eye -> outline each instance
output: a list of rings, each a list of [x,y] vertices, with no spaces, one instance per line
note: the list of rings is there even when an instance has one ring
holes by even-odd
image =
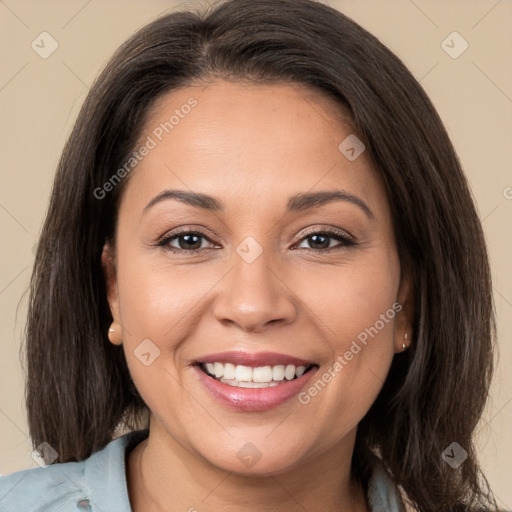
[[[331,250],[338,250],[350,246],[356,245],[356,243],[352,237],[342,232],[327,230],[323,230],[319,231],[315,231],[307,234],[302,240],[313,245],[312,247],[303,247],[307,249],[324,252],[327,252]],[[339,240],[341,243],[333,247],[330,244],[333,239]]]
[[[157,245],[162,246],[173,252],[198,252],[207,247],[202,246],[202,240],[209,240],[204,234],[198,231],[184,230],[163,238]],[[171,245],[171,244],[175,240],[177,241],[178,247]]]

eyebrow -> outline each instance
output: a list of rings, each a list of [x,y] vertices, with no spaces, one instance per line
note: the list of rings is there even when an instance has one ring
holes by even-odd
[[[301,193],[291,196],[288,200],[286,211],[288,213],[303,211],[315,207],[319,207],[328,203],[336,201],[345,201],[357,206],[366,214],[369,219],[374,220],[375,216],[370,208],[361,198],[343,190],[333,190],[329,191],[322,191],[310,193]],[[214,212],[222,212],[224,209],[222,202],[211,196],[201,193],[179,190],[164,190],[152,199],[143,210],[143,214],[157,203],[166,200],[174,199],[185,203],[195,207]]]

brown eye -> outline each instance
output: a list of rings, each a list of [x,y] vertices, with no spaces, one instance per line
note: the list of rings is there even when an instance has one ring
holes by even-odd
[[[307,241],[311,247],[301,247],[306,249],[323,251],[324,252],[349,246],[356,245],[353,239],[344,233],[332,231],[319,231],[317,232],[311,233],[302,239],[302,241]],[[333,238],[341,242],[341,243],[334,247],[330,245]]]
[[[198,252],[207,247],[202,247],[202,240],[209,240],[203,233],[196,231],[181,231],[166,237],[157,244],[173,252]],[[170,244],[176,240],[178,246]]]

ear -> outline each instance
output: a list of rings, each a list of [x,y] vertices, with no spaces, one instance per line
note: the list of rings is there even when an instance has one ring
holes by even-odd
[[[118,345],[122,343],[122,330],[119,304],[119,300],[117,288],[116,263],[114,251],[110,244],[108,242],[104,244],[101,259],[101,264],[106,284],[107,298],[113,319],[113,322],[109,329],[108,337],[112,343]]]
[[[414,339],[414,334],[412,330],[414,314],[414,307],[413,282],[411,274],[407,273],[402,275],[398,294],[397,301],[401,308],[396,315],[394,334],[394,351],[397,353],[407,350]]]

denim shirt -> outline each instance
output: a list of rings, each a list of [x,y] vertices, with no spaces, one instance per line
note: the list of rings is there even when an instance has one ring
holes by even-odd
[[[0,477],[0,512],[131,512],[127,488],[125,459],[128,451],[148,436],[148,429],[128,433],[112,441],[101,450],[96,452],[86,459],[80,462],[57,463],[44,467],[31,468]],[[368,500],[371,512],[405,512],[404,506],[395,485],[380,465],[375,465],[368,487]]]

